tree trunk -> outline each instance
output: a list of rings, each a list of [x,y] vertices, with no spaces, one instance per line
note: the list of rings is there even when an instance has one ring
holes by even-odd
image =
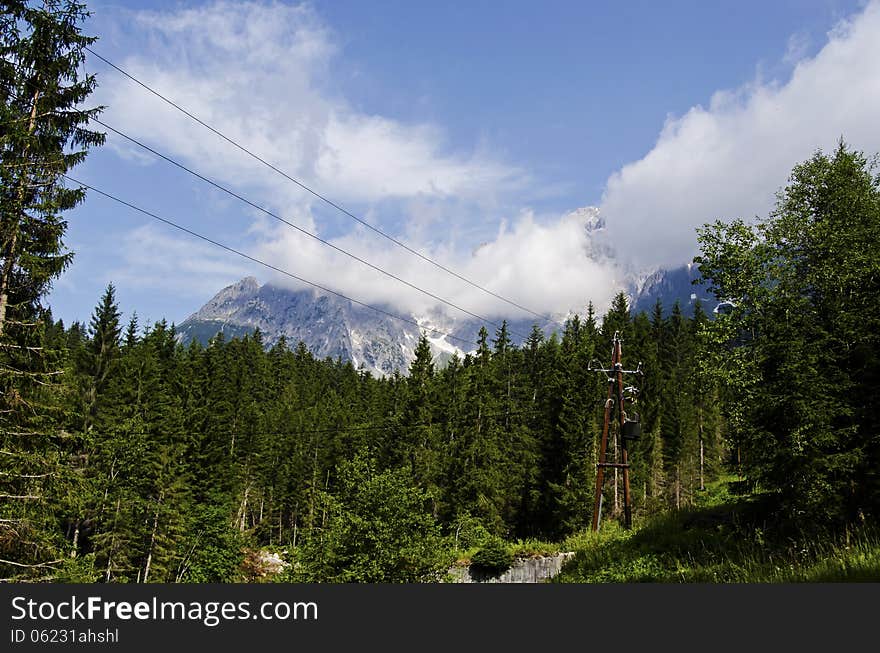
[[[704,444],[702,434],[702,428],[701,426],[700,444],[700,468],[699,473],[700,491],[705,490],[704,481]]]
[[[318,444],[316,439],[315,445],[313,463],[313,469],[309,502],[309,509],[307,526],[311,527],[315,525],[315,499],[317,491],[317,476],[318,454]]]
[[[675,506],[677,510],[680,509],[681,503],[681,488],[680,471],[680,467],[676,464],[675,490]]]
[[[18,224],[18,215],[14,220],[10,220],[10,233],[4,246],[3,255],[4,262],[0,276],[0,336],[4,331],[9,294],[9,284],[13,269],[17,260],[16,249],[18,242],[19,231]],[[37,109],[40,92],[38,89],[34,94],[33,103],[28,125],[28,135],[32,134],[35,128]],[[23,211],[25,185],[25,180],[21,178],[18,196],[18,203]],[[26,142],[22,156],[23,160],[27,155],[29,142]]]
[[[700,491],[705,490],[704,481],[704,439],[702,406],[699,412],[699,455],[700,459],[699,476]]]
[[[145,565],[144,573],[142,582],[144,583],[148,582],[148,578],[150,570],[156,536],[158,528],[158,523],[161,503],[163,497],[161,492],[155,510],[154,517],[147,559]]]
[[[105,575],[105,582],[109,583],[111,579],[112,558],[115,551],[116,529],[117,525],[121,499],[117,499],[117,502],[114,520],[113,533],[110,544],[110,549],[108,553],[107,564]]]
[[[237,519],[239,531],[242,532],[246,530],[247,522],[247,512],[250,488],[250,484],[248,481],[245,486],[244,493],[239,508],[238,515],[238,519]]]
[[[737,460],[737,472],[741,480],[743,478],[741,460],[740,446],[737,444],[736,452]]]

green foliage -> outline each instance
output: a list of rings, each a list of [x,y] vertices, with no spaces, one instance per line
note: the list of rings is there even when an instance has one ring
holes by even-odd
[[[100,108],[85,109],[81,106],[95,88],[95,76],[81,77],[80,66],[85,59],[84,48],[96,39],[81,34],[81,26],[88,15],[83,4],[72,1],[47,0],[37,7],[19,0],[6,3],[0,18],[0,84],[3,90],[0,118],[3,130],[0,140],[0,227],[3,245],[0,275],[0,333],[4,328],[7,317],[22,320],[17,314],[32,308],[48,290],[50,284],[70,263],[71,254],[65,251],[62,239],[67,226],[61,213],[81,203],[85,191],[66,188],[59,177],[85,159],[88,148],[104,143],[104,135],[86,129],[89,120],[100,112]]]
[[[82,76],[83,48],[95,40],[80,31],[88,15],[82,4],[70,1],[48,0],[39,4],[16,0],[5,3],[0,19],[0,244],[0,449],[3,453],[3,473],[0,477],[0,577],[13,580],[46,579],[65,574],[84,534],[81,508],[88,493],[81,436],[60,436],[58,427],[70,427],[70,387],[59,382],[67,364],[62,339],[42,301],[54,281],[72,261],[63,241],[67,225],[64,214],[84,200],[84,191],[66,187],[61,176],[84,160],[90,147],[102,144],[104,135],[88,130],[88,121],[100,111],[84,106],[95,85],[94,76]],[[84,577],[73,570],[68,577]]]
[[[877,581],[880,577],[880,536],[873,527],[861,526],[842,533],[824,532],[818,537],[816,531],[778,530],[766,504],[730,502],[703,508],[695,508],[650,518],[639,524],[635,531],[609,530],[603,534],[585,533],[569,541],[577,555],[553,581],[585,583],[624,582],[702,583],[836,582]]]
[[[411,479],[403,470],[376,472],[367,458],[357,457],[352,462],[343,464],[339,469],[340,489],[338,497],[324,496],[322,501],[327,520],[326,525],[314,531],[306,545],[303,557],[305,579],[309,581],[348,582],[421,582],[438,580],[452,562],[438,524],[428,510],[430,497],[423,491],[411,485]]]
[[[733,300],[731,313],[710,318],[698,305],[689,318],[679,304],[634,316],[621,293],[601,319],[591,306],[546,338],[536,326],[522,347],[513,343],[505,322],[493,335],[481,329],[477,351],[436,370],[427,338],[420,338],[409,374],[375,378],[341,360],[316,360],[302,343],[266,343],[259,332],[229,339],[221,333],[206,345],[180,346],[174,326],[163,321],[141,326],[134,316],[123,331],[112,285],[98,303],[88,327],[56,323],[47,310],[21,340],[46,354],[37,358],[8,347],[3,361],[43,374],[63,370],[50,384],[20,379],[3,399],[41,407],[26,420],[4,417],[4,450],[15,454],[3,483],[9,494],[41,497],[5,513],[0,539],[7,560],[51,562],[25,575],[118,582],[229,582],[246,578],[247,551],[283,551],[292,564],[280,578],[302,582],[420,582],[440,579],[456,557],[498,571],[518,557],[576,549],[568,579],[604,581],[781,578],[791,556],[784,537],[809,542],[797,522],[807,518],[818,528],[869,521],[877,510],[877,433],[878,316],[871,297],[871,238],[877,236],[877,188],[865,159],[844,149],[798,167],[774,214],[755,228],[740,222],[712,224],[701,232],[701,271],[721,297]],[[628,447],[635,532],[622,530],[622,474],[607,471],[600,533],[589,533],[608,375],[589,371],[591,363],[607,364],[615,331],[624,338],[623,367],[643,364],[644,376],[627,377],[641,392],[626,401],[625,412],[641,414],[642,437]],[[866,575],[874,561],[871,541],[851,556],[807,547],[816,574]],[[860,274],[827,265],[820,252],[827,249],[842,268],[851,250]],[[616,420],[609,432],[609,456],[621,446]]]
[[[497,575],[508,569],[513,562],[514,556],[505,543],[501,540],[496,538],[491,540],[476,552],[471,558],[471,568],[479,572],[495,575]]]
[[[558,554],[561,550],[561,545],[558,543],[548,542],[531,538],[517,540],[509,544],[508,548],[515,559],[522,558],[538,557],[539,556],[544,557]]]
[[[80,390],[82,422],[81,431],[88,432],[92,428],[107,386],[112,381],[119,355],[120,326],[119,322],[120,314],[115,297],[115,288],[111,283],[107,288],[92,316],[85,346],[76,349],[76,370],[80,378]]]
[[[876,441],[878,413],[873,397],[877,395],[880,366],[877,329],[880,324],[876,245],[880,236],[880,177],[875,176],[876,165],[842,143],[830,157],[820,152],[793,170],[789,184],[779,194],[775,211],[754,227],[739,221],[707,225],[700,233],[702,255],[697,259],[703,279],[710,281],[718,297],[733,302],[732,311],[704,329],[713,346],[712,371],[723,389],[731,435],[749,479],[776,493],[792,514],[804,515],[821,523],[852,520],[880,507],[876,470],[880,457]]]
[[[521,350],[511,343],[503,324],[491,342],[485,330],[477,356],[453,357],[444,369],[436,372],[424,337],[409,375],[375,379],[340,361],[316,361],[300,342],[293,351],[283,341],[267,349],[259,333],[229,340],[219,335],[207,347],[178,345],[174,327],[162,321],[141,328],[133,316],[122,334],[112,285],[97,304],[89,329],[52,325],[54,341],[62,344],[69,371],[60,394],[66,412],[57,423],[73,435],[70,450],[87,464],[76,472],[77,487],[54,504],[55,536],[80,558],[93,555],[100,579],[109,582],[222,582],[240,580],[244,550],[285,549],[294,563],[282,577],[313,582],[397,581],[440,579],[456,555],[466,559],[483,547],[505,540],[508,553],[521,556],[553,554],[559,547],[548,543],[584,528],[590,523],[604,382],[587,369],[610,326],[600,326],[589,309],[587,318],[572,317],[561,336],[534,333]],[[652,483],[652,497],[635,494],[637,516],[668,503],[651,471],[672,463],[693,468],[683,479],[683,504],[696,500],[694,443],[669,457],[662,455],[671,436],[656,426],[652,448],[634,451],[633,479]],[[637,315],[628,355],[635,360],[651,354],[653,330],[670,340],[667,321],[654,325]],[[682,352],[657,348],[658,380],[672,353],[693,360],[698,339],[689,336]],[[691,410],[676,437],[697,439],[699,414]],[[610,476],[603,527],[613,528],[619,514],[612,509]],[[642,408],[643,418],[661,424],[658,403]],[[625,299],[608,320],[628,326]],[[667,392],[693,393],[697,380],[686,379]],[[675,328],[692,332],[696,327],[681,315]],[[714,409],[707,399],[706,420]]]
[[[439,579],[457,554],[464,558],[501,539],[512,555],[546,555],[559,549],[545,541],[564,537],[590,524],[603,379],[586,370],[603,337],[592,313],[570,319],[562,335],[544,339],[535,331],[522,350],[511,343],[502,324],[490,345],[487,331],[477,356],[453,357],[443,371],[435,371],[424,337],[409,376],[375,379],[339,361],[316,361],[301,343],[291,351],[283,341],[267,349],[259,333],[229,340],[218,336],[207,347],[178,345],[174,327],[162,321],[140,328],[134,316],[122,334],[112,285],[97,304],[89,329],[53,327],[53,339],[64,345],[71,374],[65,380],[67,415],[59,422],[75,434],[77,455],[89,463],[77,474],[78,488],[56,504],[68,545],[80,557],[92,554],[101,580],[113,582],[223,582],[241,579],[243,550],[285,549],[294,563],[283,577],[313,582],[395,581]],[[641,358],[652,345],[649,322],[637,317],[629,355]],[[662,468],[663,433],[653,449],[635,452],[634,479],[643,479],[642,458]],[[636,501],[636,515],[667,499],[661,494]],[[683,425],[683,437],[697,437],[696,416]],[[684,497],[692,502],[696,473],[689,474]],[[624,301],[611,321],[626,322]],[[642,412],[658,424],[658,414],[648,405]],[[606,510],[606,526],[612,527],[618,515]],[[693,457],[676,461],[694,466]],[[611,505],[608,480],[605,506]],[[656,326],[667,338],[665,322]],[[679,391],[691,392],[690,380]]]
[[[95,583],[100,577],[100,571],[95,568],[95,557],[93,553],[88,555],[79,557],[70,557],[62,560],[53,577],[53,582],[66,583]]]
[[[242,533],[232,528],[227,513],[222,506],[208,505],[197,508],[191,517],[192,523],[187,530],[190,534],[188,540],[184,542],[182,548],[186,552],[178,567],[176,578],[182,582],[197,583],[210,583],[233,582],[238,580],[238,571],[242,565],[246,540]]]
[[[464,551],[474,548],[478,548],[484,545],[494,538],[479,520],[467,513],[463,513],[457,517],[450,526],[450,530],[453,542],[454,549]]]

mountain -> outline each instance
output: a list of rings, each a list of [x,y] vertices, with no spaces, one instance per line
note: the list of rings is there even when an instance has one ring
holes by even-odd
[[[393,307],[381,306],[376,308],[400,315],[416,324],[399,320],[331,294],[324,294],[312,289],[292,289],[270,283],[262,285],[253,277],[248,277],[223,289],[201,308],[177,327],[181,342],[200,341],[203,345],[220,332],[229,338],[246,335],[259,329],[268,348],[284,337],[291,348],[302,341],[317,358],[341,359],[379,376],[408,371],[420,334],[424,330],[430,342],[436,363],[442,367],[454,353],[462,356],[475,349],[481,322],[474,319],[454,319],[439,310],[423,315],[403,314]],[[660,300],[667,312],[678,299],[685,313],[690,314],[697,299],[703,301],[708,311],[714,302],[704,286],[691,284],[698,272],[691,264],[672,269],[659,269],[630,276],[625,288],[635,312],[651,311],[656,301]],[[614,251],[605,238],[605,224],[595,207],[586,207],[569,212],[565,218],[578,221],[589,234],[587,255],[594,260],[613,263]],[[515,344],[522,344],[535,322],[533,318],[507,320],[511,339]],[[553,322],[537,323],[546,336],[559,326]],[[498,327],[486,324],[491,339]]]
[[[691,263],[677,267],[640,270],[631,270],[623,276],[622,289],[627,295],[632,312],[637,313],[653,310],[655,303],[659,298],[667,314],[677,300],[686,315],[692,315],[694,305],[697,301],[701,302],[705,310],[710,311],[717,303],[705,284],[692,283],[699,277],[699,270]],[[589,235],[587,256],[595,261],[615,265],[616,255],[614,248],[607,238],[605,222],[596,207],[583,207],[566,214],[566,218],[578,220]]]
[[[455,353],[461,356],[474,349],[481,323],[475,320],[455,320],[438,312],[428,315],[401,315],[420,325],[406,323],[336,296],[323,294],[311,289],[294,290],[269,283],[262,285],[254,277],[248,277],[223,289],[201,308],[177,327],[178,337],[185,343],[195,340],[204,344],[221,331],[228,338],[245,335],[259,329],[268,348],[283,336],[292,348],[302,341],[317,358],[340,358],[379,376],[407,372],[422,329],[426,331],[437,364],[442,365]],[[508,320],[511,339],[519,345],[532,328],[533,319]],[[548,334],[552,323],[538,324]],[[434,334],[429,329],[437,329],[451,335]],[[399,314],[397,310],[390,307],[376,307]],[[492,338],[496,327],[486,325]]]
[[[717,302],[704,283],[693,283],[700,275],[695,265],[689,264],[670,269],[661,268],[645,274],[631,282],[630,292],[631,304],[635,313],[652,310],[658,299],[667,314],[677,300],[680,303],[683,313],[692,316],[694,304],[699,300],[704,310],[711,313]]]

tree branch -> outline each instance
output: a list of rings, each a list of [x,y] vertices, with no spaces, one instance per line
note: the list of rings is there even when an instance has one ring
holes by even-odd
[[[44,563],[25,564],[3,559],[0,559],[0,564],[6,564],[19,567],[26,568],[33,568],[50,567],[54,565],[60,564],[64,560],[57,560]]]

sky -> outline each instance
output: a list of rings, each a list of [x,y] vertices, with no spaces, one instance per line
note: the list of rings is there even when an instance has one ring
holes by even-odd
[[[336,0],[311,2],[92,2],[84,32],[100,37],[92,49],[242,145],[365,221],[476,283],[539,313],[583,312],[589,300],[602,310],[634,272],[688,263],[697,252],[695,228],[712,220],[766,216],[793,166],[843,140],[868,154],[880,151],[880,1],[808,0],[689,2],[411,2]],[[71,176],[276,267],[367,303],[383,303],[402,313],[429,311],[436,300],[348,258],[267,214],[272,213],[435,295],[488,318],[522,316],[508,304],[440,270],[376,234],[255,161],[91,56],[84,66],[99,82],[88,103],[105,105],[101,120],[251,201],[244,204],[112,133]],[[76,256],[47,299],[57,319],[87,321],[106,284],[113,282],[123,314],[180,323],[220,289],[247,275],[297,288],[303,285],[92,193],[69,216],[66,243]],[[600,244],[591,239],[581,207],[596,207],[606,224]]]

